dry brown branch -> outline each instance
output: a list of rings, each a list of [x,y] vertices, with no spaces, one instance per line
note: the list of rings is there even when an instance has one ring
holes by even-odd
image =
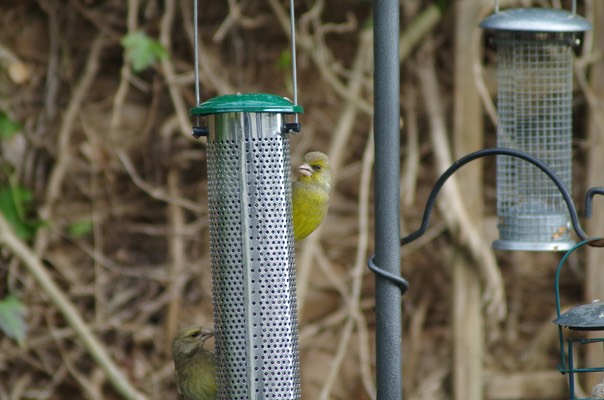
[[[473,64],[473,67],[475,79],[475,83],[482,100],[485,109],[493,125],[497,125],[497,113],[495,105],[484,79],[484,70],[480,60],[476,59]]]
[[[373,115],[373,108],[371,104],[363,99],[358,94],[351,91],[337,76],[332,70],[330,60],[333,60],[330,50],[320,41],[309,35],[299,32],[296,36],[296,44],[310,56],[321,73],[325,81],[347,102],[351,102],[362,111],[369,115]],[[269,0],[270,5],[285,33],[289,35],[289,15],[284,9],[278,0]]]
[[[95,336],[74,305],[54,281],[32,249],[16,236],[11,227],[0,212],[0,242],[10,251],[19,258],[52,302],[61,312],[66,320],[72,327],[90,354],[106,374],[111,383],[120,394],[129,399],[145,400],[146,396],[133,387],[111,358],[106,348]]]
[[[168,245],[171,262],[170,274],[171,282],[167,290],[170,294],[168,305],[167,315],[165,323],[166,338],[173,338],[179,325],[179,319],[181,307],[182,290],[186,281],[185,268],[187,257],[185,253],[185,245],[183,237],[178,232],[182,232],[185,219],[183,209],[177,205],[171,204],[168,207],[168,218],[170,230],[168,237]],[[171,197],[180,197],[179,188],[181,184],[179,177],[179,171],[173,167],[168,171],[168,187]]]
[[[536,400],[548,400],[556,398],[566,398],[568,395],[566,382],[566,378],[557,371],[553,370],[538,370],[534,371],[526,371],[511,373],[505,373],[501,371],[488,371],[485,381],[485,397],[494,400],[520,400],[529,398]]]
[[[347,300],[347,288],[346,284],[342,279],[341,275],[334,271],[333,266],[325,253],[322,248],[319,247],[315,253],[316,261],[319,267],[328,279],[328,285],[335,288],[343,299]]]
[[[218,64],[222,61],[217,57],[211,57],[210,49],[204,45],[203,37],[200,33],[199,42],[199,61],[200,65],[199,78],[204,89],[211,90],[215,90],[220,94],[235,93],[236,91],[234,87],[222,73],[226,70],[226,66]],[[191,46],[194,50],[194,32],[190,10],[192,10],[192,0],[181,1],[181,19],[184,20],[184,27]]]
[[[345,104],[337,124],[334,129],[334,136],[330,149],[328,153],[332,167],[336,173],[336,183],[338,167],[342,164],[343,155],[355,121],[358,113],[358,109],[352,100]],[[313,264],[313,255],[316,244],[320,236],[321,227],[315,233],[305,240],[300,259],[298,279],[298,305],[301,315],[305,304],[308,286],[312,272]],[[361,33],[353,68],[354,73],[348,85],[347,90],[354,94],[357,98],[360,94],[364,73],[370,60],[369,44],[371,41],[372,34],[368,29]]]
[[[245,5],[246,2],[238,3],[234,0],[227,0],[229,8],[229,13],[215,33],[212,40],[216,43],[222,43],[233,27],[237,25],[243,28],[253,29],[271,22],[270,19],[263,15],[253,18],[243,15],[241,10]]]
[[[319,398],[323,400],[330,399],[331,391],[336,380],[340,369],[348,350],[354,329],[361,330],[365,324],[360,307],[361,286],[366,263],[369,239],[368,228],[368,221],[371,175],[373,163],[373,144],[372,135],[370,135],[365,150],[363,161],[363,167],[360,179],[359,206],[358,216],[359,222],[359,234],[356,249],[355,263],[352,272],[353,280],[347,300],[348,317],[340,335],[340,341],[327,377]],[[369,360],[365,357],[359,360],[363,365],[361,371],[364,372],[361,377],[367,394],[375,400],[375,385],[371,377],[368,373],[370,369],[368,365]],[[366,354],[368,353],[367,347],[369,343],[361,343],[360,348],[365,348],[359,352]]]
[[[412,205],[415,200],[417,182],[420,164],[420,156],[418,140],[419,139],[418,124],[417,109],[416,105],[417,101],[417,91],[410,85],[406,85],[403,91],[404,97],[402,104],[405,111],[406,130],[407,136],[406,135],[405,157],[404,166],[401,171],[400,184],[401,197],[403,206],[408,207]]]
[[[500,272],[495,258],[490,247],[478,229],[471,223],[457,182],[453,176],[444,187],[438,204],[442,215],[452,231],[459,235],[459,239],[469,250],[476,262],[477,269],[484,283],[483,298],[486,306],[485,314],[493,327],[505,317],[506,313],[505,293]],[[423,61],[418,71],[424,102],[428,113],[431,126],[431,138],[437,166],[436,171],[441,173],[453,163],[449,152],[450,148],[447,137],[445,120],[442,108],[432,52],[426,48],[423,54]],[[497,333],[497,329],[492,329],[488,332]]]
[[[405,373],[403,376],[404,381],[403,383],[408,392],[415,392],[416,382],[421,379],[418,375],[417,371],[420,364],[421,358],[425,350],[424,342],[422,337],[425,331],[425,325],[429,304],[431,300],[431,296],[427,293],[422,296],[418,305],[415,309],[411,317],[406,338],[411,345],[406,347],[404,364],[405,368]]]
[[[359,360],[361,376],[366,393],[371,399],[375,400],[376,396],[375,384],[371,370],[369,355],[370,342],[365,319],[361,307],[361,298],[362,280],[366,270],[366,261],[368,256],[370,232],[369,229],[369,215],[371,191],[371,185],[374,157],[374,135],[372,130],[369,136],[363,157],[361,175],[359,181],[360,190],[359,193],[359,205],[358,218],[359,232],[355,265],[352,272],[353,280],[351,291],[352,304],[349,305],[351,313],[355,320],[359,341]]]
[[[171,100],[180,125],[179,129],[183,134],[191,131],[191,123],[189,119],[187,108],[178,87],[176,86],[175,69],[170,57],[164,57],[161,61],[162,68],[164,72]],[[165,7],[160,26],[160,42],[170,55],[172,52],[171,43],[172,41],[171,36],[172,26],[175,14],[175,6],[176,2],[169,0],[164,1]],[[195,141],[195,139],[189,135],[186,136]]]
[[[174,198],[161,187],[155,187],[143,180],[137,172],[135,167],[130,159],[125,152],[121,150],[117,150],[118,157],[124,166],[135,185],[145,192],[151,197],[168,203],[177,205],[184,208],[197,213],[205,213],[205,208],[194,202],[184,198]]]
[[[58,77],[59,63],[59,23],[57,19],[57,15],[56,4],[48,0],[39,0],[40,7],[47,13],[49,20],[49,58],[46,75],[47,79],[46,83],[44,105],[45,103],[44,113],[40,113],[40,117],[38,121],[37,133],[40,134],[46,131],[46,123],[51,119],[55,117],[58,111],[57,106],[57,101],[59,90],[59,81]]]
[[[56,143],[56,159],[55,164],[48,179],[44,203],[39,209],[39,215],[42,220],[49,221],[53,219],[54,208],[61,195],[61,190],[69,166],[70,166],[73,149],[71,143],[75,122],[85,97],[88,93],[99,68],[99,61],[104,44],[104,39],[102,35],[97,35],[92,43],[85,68],[80,79],[77,84],[64,115],[63,119]],[[36,238],[35,249],[37,254],[43,254],[47,246],[49,230],[40,230]]]
[[[421,43],[424,38],[433,30],[436,25],[442,18],[442,12],[439,5],[433,4],[424,9],[419,15],[418,14],[401,34],[399,40],[399,59],[401,62],[407,59],[412,50]]]
[[[113,100],[113,108],[110,121],[109,128],[111,143],[115,144],[119,143],[120,134],[119,129],[121,124],[125,101],[129,91],[130,82],[132,77],[131,66],[126,62],[124,62],[120,71],[120,81]],[[128,0],[128,10],[127,23],[128,33],[136,32],[138,25],[137,20],[140,4],[140,0]]]
[[[521,358],[524,363],[524,369],[529,370],[535,370],[541,368],[546,368],[548,365],[548,358],[549,350],[558,348],[558,332],[555,326],[551,323],[557,316],[553,310],[551,314],[541,326],[529,343]]]

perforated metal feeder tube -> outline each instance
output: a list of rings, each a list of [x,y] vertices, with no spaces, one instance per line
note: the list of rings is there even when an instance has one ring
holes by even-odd
[[[287,125],[288,115],[302,113],[303,109],[283,97],[267,94],[234,94],[213,98],[191,109],[191,115],[206,118],[208,131],[207,152],[212,290],[216,344],[218,399],[227,400],[246,399],[301,399],[300,382],[294,248],[291,208],[290,152]]]
[[[498,117],[497,146],[521,150],[538,158],[550,166],[570,190],[572,183],[572,69],[573,50],[579,45],[583,31],[591,30],[591,25],[581,17],[563,10],[529,8],[498,11],[481,22],[480,26],[488,31],[488,39],[497,50],[497,80],[498,84],[497,105]],[[570,235],[570,220],[562,196],[550,179],[535,167],[521,160],[505,156],[497,156],[497,203],[499,239],[492,244],[495,249],[561,251],[570,249],[574,243]]]

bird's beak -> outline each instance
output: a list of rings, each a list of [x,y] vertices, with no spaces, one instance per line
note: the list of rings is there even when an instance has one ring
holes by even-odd
[[[205,343],[206,340],[215,335],[214,331],[208,329],[202,328],[201,333],[200,337],[199,335],[199,339],[203,345],[204,342]]]
[[[298,168],[298,172],[300,175],[307,176],[311,176],[312,174],[312,169],[310,165],[306,163],[301,165]]]

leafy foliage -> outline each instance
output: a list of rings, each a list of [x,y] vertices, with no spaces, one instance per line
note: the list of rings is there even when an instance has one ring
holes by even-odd
[[[27,327],[24,319],[26,308],[24,304],[14,295],[11,294],[0,301],[0,330],[2,330],[5,335],[16,340],[20,346],[23,346],[27,330]]]
[[[151,38],[141,31],[137,31],[128,34],[123,37],[120,44],[126,49],[126,59],[131,65],[135,72],[139,72],[149,67],[158,61],[167,57],[169,52],[157,41]]]
[[[0,211],[14,228],[17,235],[23,239],[30,239],[34,234],[38,224],[30,221],[27,217],[27,210],[32,199],[32,195],[29,190],[18,185],[9,185],[4,187],[0,187]]]
[[[7,139],[11,137],[22,129],[21,124],[16,121],[12,120],[4,111],[0,110],[0,139]]]
[[[72,223],[69,227],[69,232],[71,236],[77,237],[81,237],[86,235],[92,231],[93,225],[92,220],[80,220]]]

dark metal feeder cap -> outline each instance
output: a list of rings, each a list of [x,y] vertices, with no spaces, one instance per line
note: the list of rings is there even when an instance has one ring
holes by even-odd
[[[300,105],[295,105],[288,99],[284,97],[270,94],[257,93],[249,94],[244,94],[239,93],[235,94],[229,94],[212,98],[197,106],[190,109],[190,116],[200,115],[200,116],[224,113],[239,112],[272,113],[295,114],[303,113],[303,109]]]
[[[480,24],[483,29],[492,30],[516,31],[531,32],[558,32],[562,33],[581,32],[592,30],[592,25],[582,17],[565,10],[541,8],[525,8],[523,9],[513,9],[500,11],[484,19]]]
[[[604,330],[604,302],[600,302],[599,300],[595,300],[590,304],[586,304],[575,307],[564,313],[558,318],[553,321],[555,324],[576,330]]]

